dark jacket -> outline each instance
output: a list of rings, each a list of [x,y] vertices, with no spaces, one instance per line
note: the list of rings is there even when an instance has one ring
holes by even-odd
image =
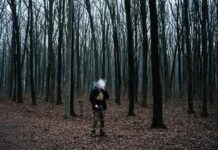
[[[100,90],[96,87],[95,87],[91,90],[90,95],[90,101],[92,105],[92,109],[95,110],[105,110],[107,109],[106,100],[107,99],[109,99],[109,95],[107,91],[106,90],[102,91],[104,90]],[[95,105],[98,105],[98,108],[95,108]]]

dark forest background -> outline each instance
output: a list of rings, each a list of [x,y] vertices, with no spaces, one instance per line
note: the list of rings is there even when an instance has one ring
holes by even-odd
[[[81,96],[88,95],[94,82],[101,78],[106,80],[111,97],[118,105],[122,105],[125,96],[128,96],[129,104],[128,116],[135,116],[134,103],[139,104],[143,107],[148,107],[148,96],[153,94],[153,127],[164,127],[162,113],[162,104],[177,98],[188,103],[187,110],[188,114],[195,113],[195,99],[202,103],[202,117],[208,116],[207,106],[215,103],[217,99],[218,79],[218,0],[212,0],[124,0],[0,0],[0,97],[8,97],[19,104],[25,102],[27,98],[31,98],[32,105],[36,105],[39,99],[51,103],[60,104],[65,103],[65,114],[69,116],[76,115],[74,108],[74,103],[79,101]]]

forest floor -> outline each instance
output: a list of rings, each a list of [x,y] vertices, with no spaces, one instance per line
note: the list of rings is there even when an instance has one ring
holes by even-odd
[[[30,100],[25,99],[24,104],[18,104],[6,99],[0,99],[0,150],[32,150],[47,149],[52,150],[75,149],[128,149],[132,150],[147,149],[197,149],[195,150],[203,149],[218,150],[218,109],[217,105],[208,105],[209,118],[200,118],[201,110],[201,101],[194,101],[196,115],[189,115],[186,113],[187,109],[187,103],[180,100],[173,100],[179,102],[169,102],[163,105],[163,112],[164,122],[168,129],[151,129],[152,111],[152,106],[150,103],[148,108],[142,108],[137,103],[135,109],[136,117],[127,117],[128,109],[128,103],[124,102],[119,106],[114,103],[114,101],[108,101],[108,108],[106,116],[106,126],[109,137],[98,137],[94,138],[90,137],[91,118],[92,114],[89,102],[86,97],[82,99],[86,100],[82,109],[76,109],[76,113],[80,116],[83,112],[83,116],[65,119],[64,116],[64,105],[59,106],[52,104],[46,103],[38,99],[36,106],[30,106]],[[76,108],[80,105],[76,103]]]

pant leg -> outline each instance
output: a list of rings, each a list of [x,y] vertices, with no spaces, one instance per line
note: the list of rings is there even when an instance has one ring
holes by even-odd
[[[105,131],[105,111],[101,111],[99,112],[100,122],[100,129],[101,131]]]
[[[97,111],[93,111],[92,116],[92,130],[91,128],[92,132],[95,132],[96,130],[97,125],[99,118],[99,112]]]

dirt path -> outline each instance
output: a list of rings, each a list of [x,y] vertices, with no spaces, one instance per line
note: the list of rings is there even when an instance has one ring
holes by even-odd
[[[186,106],[180,106],[183,104],[168,104],[168,106],[164,106],[164,121],[168,128],[165,130],[150,128],[152,112],[151,106],[147,109],[136,106],[136,117],[130,117],[126,116],[128,107],[126,102],[119,107],[110,101],[109,103],[109,109],[107,112],[107,130],[110,136],[106,138],[90,138],[91,111],[88,103],[84,107],[84,117],[71,118],[67,120],[63,118],[63,106],[59,106],[38,102],[37,106],[33,107],[27,102],[24,104],[17,104],[7,100],[0,100],[0,148],[2,150],[49,149],[53,150],[72,149],[153,149],[218,149],[218,124],[217,120],[218,116],[216,106],[210,106],[209,109],[210,117],[203,119],[199,116],[201,107],[197,104],[195,108],[198,115],[194,116],[188,116],[185,111]]]

